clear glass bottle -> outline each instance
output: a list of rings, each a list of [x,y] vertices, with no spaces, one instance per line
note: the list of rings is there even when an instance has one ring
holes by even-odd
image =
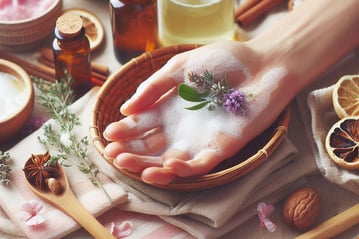
[[[111,25],[112,27],[113,42],[115,54],[119,62],[124,63],[146,51],[151,51],[157,47],[157,29],[156,0],[110,0],[109,4]]]
[[[158,0],[158,7],[157,11],[158,19],[158,35],[159,41],[162,46],[181,44],[206,44],[224,39],[234,39],[235,33],[234,8],[234,0]]]
[[[92,87],[91,72],[90,46],[89,41],[85,35],[85,29],[81,17],[75,14],[68,13],[61,16],[57,19],[55,30],[55,38],[53,42],[53,51],[55,67],[56,79],[59,80],[66,78],[65,73],[66,70],[73,80],[72,85],[76,97],[80,97],[82,95]]]

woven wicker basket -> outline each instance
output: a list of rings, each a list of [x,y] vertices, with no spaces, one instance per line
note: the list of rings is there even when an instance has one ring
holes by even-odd
[[[27,19],[15,21],[0,21],[0,48],[11,51],[18,52],[33,50],[36,47],[38,47],[46,41],[52,34],[54,30],[56,19],[61,15],[63,3],[63,0],[55,0],[53,4],[45,11],[39,16]]]
[[[146,53],[132,60],[121,68],[119,71],[111,75],[107,81],[102,87],[95,105],[90,132],[94,146],[99,151],[106,161],[112,164],[111,159],[106,159],[103,155],[103,151],[108,142],[102,136],[107,125],[122,118],[119,108],[136,90],[139,84],[147,78],[167,62],[175,54],[195,48],[197,45],[183,45],[163,48],[156,50],[151,53]],[[290,109],[288,106],[281,114],[271,127],[270,127],[258,137],[252,141],[243,149],[232,158],[226,160],[215,168],[213,171],[205,175],[185,178],[178,178],[168,185],[152,185],[165,189],[188,191],[205,189],[225,184],[237,179],[253,170],[262,164],[275,150],[282,141],[287,132],[290,115]],[[124,174],[136,180],[141,181],[140,175],[119,169]]]

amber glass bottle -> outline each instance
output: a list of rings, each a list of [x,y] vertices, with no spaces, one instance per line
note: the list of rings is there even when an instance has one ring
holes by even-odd
[[[110,10],[110,17],[112,29],[113,41],[115,54],[120,63],[124,63],[144,52],[153,50],[157,45],[157,31],[156,0],[110,0],[109,4]]]
[[[56,79],[60,80],[65,78],[65,70],[73,78],[72,87],[75,93],[76,97],[79,97],[91,88],[92,84],[91,79],[91,70],[90,47],[88,39],[85,35],[85,31],[81,17],[74,14],[67,13],[59,17],[56,23],[55,32],[55,38],[53,42],[53,50],[55,67]]]

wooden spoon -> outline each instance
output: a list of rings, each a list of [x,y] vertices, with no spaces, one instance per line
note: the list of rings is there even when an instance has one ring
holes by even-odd
[[[74,195],[69,185],[67,177],[65,172],[62,166],[57,165],[58,171],[58,176],[56,179],[57,186],[60,186],[61,191],[58,191],[58,193],[53,192],[49,190],[44,190],[31,184],[25,176],[26,181],[32,191],[37,195],[48,202],[52,205],[66,213],[75,220],[87,230],[94,238],[109,239],[115,239],[115,237],[101,224],[82,206]]]
[[[334,237],[347,230],[359,223],[359,203],[350,208],[334,216],[323,222],[314,228],[295,238],[296,239],[325,239]]]

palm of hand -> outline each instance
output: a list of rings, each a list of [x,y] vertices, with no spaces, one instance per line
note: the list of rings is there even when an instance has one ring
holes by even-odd
[[[262,105],[261,100],[257,100],[250,105],[252,114],[245,118],[228,114],[221,109],[211,112],[204,109],[195,112],[184,110],[185,104],[177,95],[176,86],[183,81],[185,73],[191,70],[204,70],[204,67],[217,75],[226,74],[229,82],[232,86],[253,89],[261,82],[249,79],[249,71],[232,55],[227,51],[215,47],[204,50],[202,49],[183,54],[173,59],[164,67],[141,86],[133,98],[122,110],[128,117],[107,127],[105,137],[112,142],[105,148],[105,155],[110,158],[114,158],[114,164],[118,167],[140,174],[143,180],[150,183],[169,184],[176,176],[185,177],[204,174],[208,172],[221,162],[234,154],[259,133],[272,121],[271,117],[257,126],[255,131],[248,126],[257,118],[261,116],[263,112],[253,113],[258,105]],[[210,61],[215,54],[218,61]],[[196,59],[192,54],[202,57]]]

